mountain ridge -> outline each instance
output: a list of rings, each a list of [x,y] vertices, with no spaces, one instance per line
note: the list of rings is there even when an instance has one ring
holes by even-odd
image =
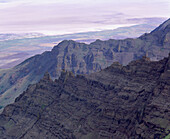
[[[150,33],[152,33],[156,31],[163,30],[168,26],[169,26],[170,22],[170,19],[169,19],[164,22],[157,28]]]
[[[142,138],[163,138],[169,135],[170,129],[169,121],[170,107],[169,97],[170,85],[170,53],[168,57],[158,61],[151,61],[146,56],[139,60],[133,61],[126,66],[123,66],[117,62],[99,72],[93,73],[89,75],[80,75],[74,76],[74,74],[68,71],[62,71],[60,77],[54,81],[50,77],[49,73],[46,72],[43,77],[38,83],[30,85],[20,96],[16,98],[14,103],[7,106],[1,115],[0,113],[0,137],[3,138],[49,138],[53,139],[58,138],[67,138],[74,139],[78,138],[83,139],[102,139],[111,138],[122,139],[135,138],[133,139]]]
[[[5,69],[14,67],[28,58],[37,54],[39,54],[45,51],[47,51],[51,50],[53,46],[57,44],[61,41],[67,39],[72,39],[78,42],[84,42],[88,44],[98,39],[106,40],[111,38],[118,39],[123,39],[129,37],[137,37],[146,32],[149,32],[155,28],[156,28],[157,24],[163,22],[163,18],[161,21],[156,21],[159,23],[151,23],[141,24],[133,26],[128,27],[124,27],[112,30],[107,30],[95,32],[86,32],[82,33],[70,34],[51,36],[47,36],[30,38],[16,39],[12,40],[0,41],[0,52],[1,58],[5,58],[7,56],[16,55],[14,54],[23,53],[27,53],[30,55],[28,56],[18,57],[19,60],[15,59],[1,60],[0,61],[1,65],[0,66],[1,69]],[[4,40],[1,34],[0,35],[0,40]],[[4,36],[7,35],[7,39],[9,36],[9,34],[4,34]]]
[[[39,81],[47,70],[50,74],[50,76],[54,79],[59,77],[63,69],[71,71],[75,74],[87,74],[98,71],[107,67],[111,65],[113,62],[118,61],[122,64],[126,64],[133,60],[138,59],[147,54],[152,60],[159,60],[168,55],[170,49],[169,45],[170,43],[169,28],[166,28],[164,33],[163,31],[152,34],[153,33],[143,35],[135,40],[131,38],[122,40],[116,40],[112,39],[105,41],[98,40],[88,45],[84,43],[79,43],[71,40],[69,41],[67,40],[63,41],[53,48],[52,51],[45,52],[41,55],[37,55],[26,60],[17,66],[11,69],[0,72],[0,106],[4,106],[14,101],[15,97],[16,97],[25,90],[30,83],[35,83]]]

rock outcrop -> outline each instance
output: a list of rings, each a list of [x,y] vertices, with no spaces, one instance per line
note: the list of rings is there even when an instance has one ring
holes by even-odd
[[[115,63],[99,72],[84,76],[80,75],[74,76],[72,72],[62,71],[60,78],[53,81],[47,72],[44,76],[38,83],[31,85],[17,98],[13,104],[6,106],[0,117],[0,138],[15,139],[24,139],[35,138],[48,139],[46,138],[55,139],[106,139],[110,138],[119,139],[161,139],[167,136],[170,132],[170,54],[169,57],[159,61],[151,62],[149,58],[145,57],[139,60],[133,61],[125,67],[118,63]]]
[[[75,74],[89,74],[100,70],[110,66],[113,62],[117,61],[124,65],[128,64],[132,60],[140,59],[144,55],[147,53],[151,60],[159,60],[168,55],[170,51],[170,19],[169,19],[159,27],[149,34],[142,35],[141,37],[135,39],[115,40],[111,39],[106,41],[97,40],[94,42],[88,45],[84,43],[79,43],[71,40],[67,40],[63,41],[53,48],[52,51],[46,52],[40,55],[37,55],[26,60],[22,63],[13,68],[8,70],[0,71],[0,107],[5,106],[10,103],[12,103],[15,99],[20,94],[26,89],[29,84],[38,82],[43,76],[46,71],[48,71],[52,79],[55,79],[59,77],[63,69],[71,71]]]

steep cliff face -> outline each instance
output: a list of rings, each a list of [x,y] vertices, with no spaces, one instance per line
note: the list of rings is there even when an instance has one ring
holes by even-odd
[[[136,39],[115,40],[111,40],[105,41],[98,40],[88,45],[84,43],[79,43],[71,40],[67,41],[67,40],[63,41],[58,45],[53,48],[52,51],[46,52],[40,55],[37,55],[28,59],[22,63],[15,67],[9,70],[4,70],[0,71],[0,107],[13,102],[16,97],[26,89],[29,84],[38,82],[43,76],[46,71],[48,71],[53,79],[59,77],[63,69],[71,71],[75,74],[87,74],[95,72],[105,68],[111,65],[115,61],[119,61],[120,63],[125,65],[131,61],[135,59],[139,59],[146,54],[153,60],[159,60],[168,55],[170,48],[170,26],[169,19],[159,27],[149,34],[146,34]]]
[[[49,73],[45,73],[44,77],[36,84],[30,85],[27,90],[20,95],[15,101],[15,103],[8,105],[0,116],[0,138],[16,139],[23,138],[48,138],[53,139],[57,138],[84,139],[102,139],[107,138],[126,139],[130,138],[139,139],[147,138],[148,139],[161,139],[167,136],[170,132],[170,61],[170,54],[169,57],[157,62],[151,62],[147,57],[131,62],[128,66],[123,66],[118,63],[114,63],[107,68],[99,72],[84,76],[80,75],[74,76],[73,72],[62,72],[60,78],[54,81],[50,77]]]

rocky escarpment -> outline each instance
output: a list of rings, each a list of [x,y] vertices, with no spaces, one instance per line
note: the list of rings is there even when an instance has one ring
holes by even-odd
[[[115,61],[119,61],[120,63],[125,65],[134,59],[138,59],[147,54],[152,60],[159,60],[168,55],[170,48],[170,41],[169,37],[170,29],[169,27],[170,23],[170,19],[169,19],[159,27],[155,30],[149,34],[146,34],[140,37],[135,39],[113,40],[113,39],[105,41],[98,40],[88,45],[84,43],[79,43],[71,40],[67,40],[63,41],[58,45],[53,48],[52,51],[46,52],[40,55],[37,55],[28,59],[14,68],[8,70],[0,71],[0,108],[14,101],[14,99],[26,89],[29,84],[38,82],[43,76],[46,71],[48,71],[51,77],[54,79],[59,77],[63,69],[71,71],[75,74],[87,74],[95,72],[105,68],[111,65]]]
[[[0,116],[0,138],[16,139],[27,138],[39,138],[43,139],[48,138],[52,139],[59,138],[64,139],[68,138],[73,139],[106,139],[110,138],[123,139],[141,139],[145,138],[150,139],[161,139],[167,136],[170,132],[170,70],[170,54],[169,57],[157,62],[151,62],[148,57],[144,57],[140,60],[134,61],[127,66],[123,66],[118,63],[114,63],[109,67],[99,72],[84,76],[80,75],[75,76],[72,72],[63,71],[59,79],[53,81],[48,73],[45,74],[43,78],[36,84],[30,85],[27,90],[20,95],[15,101],[15,103],[8,105]]]

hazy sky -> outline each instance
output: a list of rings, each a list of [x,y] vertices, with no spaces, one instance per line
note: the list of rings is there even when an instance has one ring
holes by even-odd
[[[113,29],[117,27],[126,26],[142,23],[157,23],[162,18],[170,18],[170,0],[0,0],[0,33],[11,33],[34,32],[39,32],[47,34],[59,34],[79,32],[109,29]]]

